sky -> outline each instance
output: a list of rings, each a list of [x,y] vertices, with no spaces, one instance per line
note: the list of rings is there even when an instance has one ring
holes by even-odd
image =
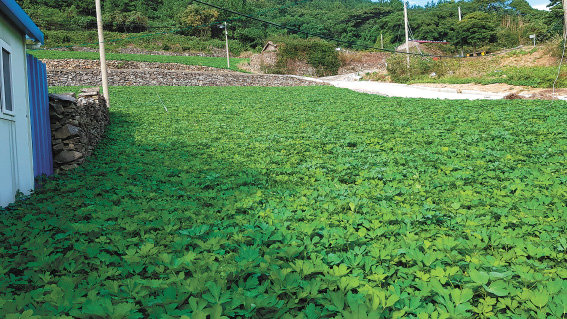
[[[535,8],[538,9],[543,10],[547,10],[546,5],[551,1],[547,0],[527,0],[530,5]],[[409,3],[411,4],[424,5],[431,1],[429,0],[409,0]]]

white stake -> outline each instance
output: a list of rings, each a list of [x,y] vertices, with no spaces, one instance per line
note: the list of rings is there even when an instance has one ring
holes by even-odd
[[[101,9],[101,4],[100,0],[95,0],[96,13],[97,21],[98,32],[99,46],[100,57],[101,71],[103,91],[103,95],[106,101],[108,107],[110,107],[109,99],[108,84],[108,80],[106,62],[103,29]]]

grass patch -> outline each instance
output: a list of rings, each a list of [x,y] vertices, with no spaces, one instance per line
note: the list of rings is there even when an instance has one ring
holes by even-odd
[[[106,49],[111,52],[119,50],[127,46],[132,46],[151,51],[196,52],[205,52],[209,53],[215,49],[225,49],[225,39],[212,39],[183,35],[169,32],[161,33],[152,32],[130,33],[114,32],[104,31]],[[98,48],[98,34],[96,30],[74,31],[56,30],[45,30],[45,48],[70,47],[77,46],[94,48]],[[245,49],[238,41],[229,41],[229,47],[232,54],[238,55]]]
[[[553,67],[504,67],[493,71],[488,72],[481,76],[469,77],[444,76],[439,78],[423,77],[419,77],[407,82],[411,84],[420,83],[438,83],[461,84],[474,83],[486,85],[500,83],[519,86],[527,86],[537,88],[552,88],[557,75],[557,68]],[[567,87],[567,70],[562,70],[555,87],[562,88]]]
[[[567,190],[567,121],[564,101],[443,101],[378,97],[325,86],[286,88],[224,87],[111,87],[111,124],[105,138],[85,165],[65,175],[55,176],[33,195],[9,207],[0,220],[0,313],[46,316],[157,318],[219,318],[221,314],[233,318],[304,318],[365,316],[369,318],[414,317],[563,317],[567,293],[567,211],[565,197]],[[170,112],[165,112],[155,93],[160,94]],[[53,92],[68,91],[72,88],[56,88]]]
[[[106,53],[107,60],[130,61],[148,62],[169,63],[178,63],[188,65],[196,65],[213,67],[218,68],[227,68],[226,58],[218,57],[183,56],[152,55],[144,54],[133,54],[111,53]],[[67,51],[43,50],[31,50],[30,53],[40,59],[78,59],[99,60],[99,52]],[[243,58],[230,58],[231,70],[241,71],[237,65],[243,62],[247,62],[250,60]]]

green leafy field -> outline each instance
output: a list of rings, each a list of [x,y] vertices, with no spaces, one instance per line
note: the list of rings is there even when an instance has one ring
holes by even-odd
[[[86,164],[70,173],[52,178],[36,194],[8,208],[0,220],[0,314],[22,313],[53,318],[201,318],[313,318],[460,318],[464,317],[509,318],[566,318],[567,309],[567,115],[565,102],[535,101],[445,101],[383,98],[330,87],[261,88],[159,87],[112,87],[112,122],[105,140]],[[156,92],[164,99],[168,112],[161,106]]]
[[[178,63],[188,65],[196,65],[213,67],[218,68],[227,68],[227,62],[226,58],[218,57],[184,56],[173,56],[159,55],[139,54],[106,53],[107,60],[130,61],[148,62],[169,63]],[[99,52],[67,51],[45,50],[32,50],[28,52],[40,59],[78,59],[99,60]],[[237,71],[241,71],[237,65],[248,60],[243,58],[230,58],[231,64],[231,69]]]

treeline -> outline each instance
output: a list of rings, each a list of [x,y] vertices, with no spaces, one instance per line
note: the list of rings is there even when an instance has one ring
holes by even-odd
[[[550,12],[532,9],[526,0],[472,0],[468,1],[443,1],[422,6],[409,7],[409,21],[412,32],[412,38],[451,42],[442,50],[455,51],[464,47],[471,49],[510,47],[531,42],[528,35],[535,34],[538,40],[547,40],[561,33],[563,14],[560,1],[552,0]],[[337,40],[334,45],[359,49],[371,46],[393,48],[404,41],[403,14],[403,3],[398,0],[372,2],[368,0],[299,0],[295,1],[263,0],[208,0],[216,5],[247,14],[256,14],[263,19],[291,28]],[[103,0],[103,7],[105,28],[110,31],[128,33],[176,30],[180,34],[207,39],[222,39],[223,30],[215,26],[206,26],[212,22],[229,20],[230,38],[237,40],[243,48],[254,49],[261,47],[268,38],[289,34],[294,32],[275,26],[248,19],[233,19],[239,16],[230,12],[206,6],[187,0]],[[60,30],[75,31],[96,29],[93,0],[17,0],[42,30]],[[460,6],[463,20],[459,21],[458,12]]]

